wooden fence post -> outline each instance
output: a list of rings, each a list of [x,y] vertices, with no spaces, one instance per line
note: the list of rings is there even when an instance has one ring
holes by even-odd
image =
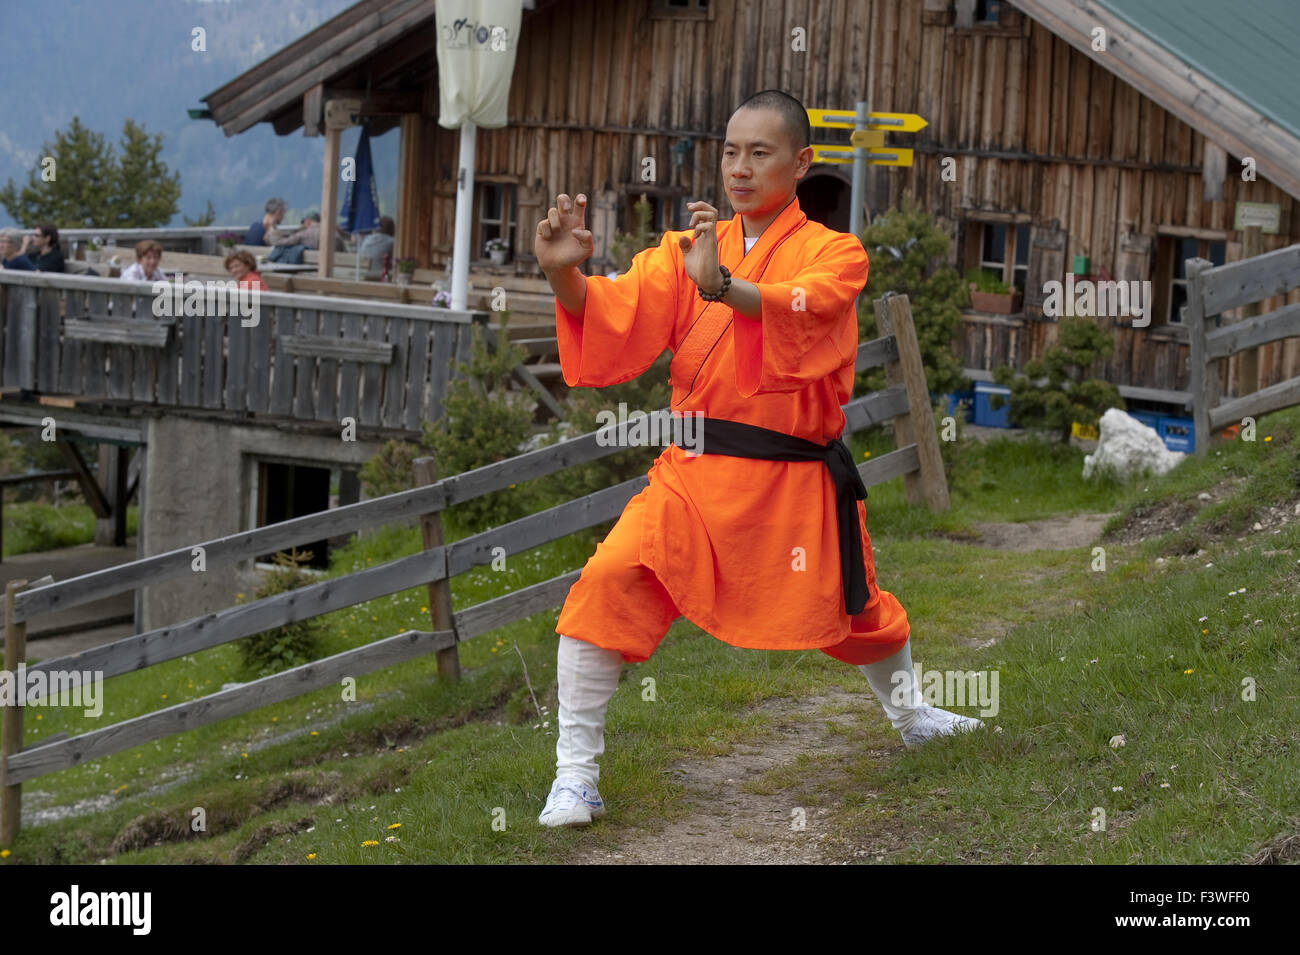
[[[1209,411],[1217,402],[1218,369],[1207,367],[1206,318],[1204,311],[1204,281],[1202,273],[1213,266],[1209,261],[1197,258],[1186,261],[1185,270],[1187,281],[1187,304],[1185,314],[1185,323],[1189,332],[1189,386],[1193,409],[1195,454],[1199,457],[1207,452],[1210,438]]]
[[[23,710],[15,697],[11,704],[0,709],[0,802],[0,846],[9,847],[15,842],[20,827],[21,809],[21,784],[8,785],[6,780],[8,759],[22,750]],[[10,580],[6,586],[5,603],[5,669],[16,679],[19,664],[24,663],[26,656],[26,622],[15,622],[15,596],[28,587],[28,580]]]
[[[905,495],[910,504],[926,504],[932,511],[946,511],[950,505],[948,490],[923,363],[907,295],[887,293],[875,301],[877,321],[881,335],[893,335],[897,342],[899,359],[885,364],[887,383],[892,386],[902,383],[908,393],[909,412],[893,419],[896,445],[901,448],[913,443],[917,445],[920,471],[904,474]]]
[[[450,580],[445,577],[441,580],[430,582],[427,587],[432,630],[454,630],[450,586]],[[420,515],[420,523],[423,546],[427,551],[444,545],[441,512],[433,512]],[[457,645],[437,651],[438,670],[440,678],[452,681],[460,680],[460,665]],[[435,459],[431,457],[421,457],[414,460],[414,471],[417,487],[436,483]]]
[[[1260,348],[1253,347],[1244,350],[1239,357],[1238,393],[1242,398],[1259,390],[1259,376]],[[1241,254],[1243,260],[1263,254],[1264,250],[1261,226],[1247,226],[1243,231],[1242,250]],[[1261,314],[1261,307],[1258,302],[1242,306],[1241,315],[1243,321]]]

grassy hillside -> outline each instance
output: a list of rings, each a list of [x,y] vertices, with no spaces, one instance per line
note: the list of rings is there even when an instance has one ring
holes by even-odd
[[[439,686],[432,658],[360,677],[355,704],[324,691],[26,783],[24,831],[6,863],[101,862],[549,862],[633,851],[639,843],[695,839],[682,820],[710,809],[678,783],[680,766],[710,766],[791,737],[804,741],[794,756],[735,784],[744,793],[808,811],[808,828],[781,837],[794,852],[816,843],[818,858],[894,862],[1230,862],[1287,857],[1300,824],[1300,707],[1295,678],[1300,646],[1300,409],[1263,419],[1258,443],[1231,443],[1162,477],[1123,487],[1083,483],[1080,451],[1025,442],[964,443],[956,452],[951,511],[937,516],[905,504],[901,479],[869,490],[868,515],[882,587],[898,595],[912,620],[913,656],[925,669],[997,672],[1000,698],[987,732],[904,751],[858,672],[823,655],[732,649],[679,619],[652,660],[627,668],[611,706],[600,788],[610,813],[587,831],[550,831],[535,823],[554,773],[556,611],[540,614],[462,646],[463,681]],[[106,682],[106,720],[115,721],[211,691],[240,676],[235,648],[223,647]],[[981,524],[1115,511],[1098,546],[1026,551],[992,550],[975,542]],[[481,569],[453,582],[457,608],[581,565],[598,538],[582,534],[513,558],[504,574]],[[414,590],[325,617],[330,652],[429,623],[424,591]],[[338,573],[418,550],[416,531],[392,530],[355,543],[335,563]],[[27,738],[99,727],[76,711],[53,709],[28,713]],[[736,818],[728,836],[745,845],[775,838],[756,819]],[[855,446],[855,454],[889,450],[887,438],[878,434]],[[196,806],[205,811],[206,831],[192,829]],[[642,693],[647,676],[655,679],[655,700]]]

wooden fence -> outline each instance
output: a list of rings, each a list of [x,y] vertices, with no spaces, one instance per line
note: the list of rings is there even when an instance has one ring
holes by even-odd
[[[333,423],[352,416],[360,427],[418,433],[422,422],[439,418],[453,360],[468,360],[474,323],[487,324],[488,313],[271,292],[260,292],[255,325],[238,314],[155,316],[153,284],[82,276],[0,270],[0,387],[85,399],[231,412]]]
[[[69,738],[53,738],[22,746],[22,708],[4,707],[0,755],[0,844],[11,844],[19,828],[21,783],[34,778],[339,683],[341,677],[361,675],[436,651],[441,675],[458,676],[456,645],[511,622],[560,605],[581,572],[577,570],[451,613],[450,578],[492,561],[496,547],[515,554],[615,518],[649,480],[645,475],[446,545],[441,538],[440,514],[446,507],[619,452],[606,428],[469,472],[435,480],[430,459],[417,461],[417,488],[182,548],[57,583],[11,581],[6,594],[6,667],[11,669],[24,659],[26,626],[36,616],[191,574],[196,546],[203,549],[207,567],[226,565],[294,545],[420,516],[425,550],[417,554],[116,641],[110,644],[33,665],[29,670],[64,674],[91,671],[109,678],[208,649],[280,626],[428,584],[433,630],[408,631],[286,671]],[[948,507],[948,495],[921,357],[907,299],[889,295],[875,304],[883,336],[859,347],[855,370],[885,366],[887,388],[851,401],[845,408],[847,434],[893,420],[897,448],[858,467],[867,487],[903,475],[908,499],[941,510]]]
[[[1195,453],[1202,456],[1209,450],[1210,434],[1220,434],[1226,425],[1300,403],[1300,375],[1219,404],[1219,377],[1212,363],[1284,338],[1300,336],[1300,303],[1293,303],[1224,327],[1210,328],[1210,320],[1227,310],[1256,303],[1300,286],[1300,244],[1217,267],[1202,259],[1187,260],[1188,302],[1185,315],[1190,334],[1190,371],[1195,433]]]

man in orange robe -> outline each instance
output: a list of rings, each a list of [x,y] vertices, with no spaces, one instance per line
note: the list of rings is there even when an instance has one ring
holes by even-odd
[[[633,498],[572,587],[557,623],[559,705],[556,779],[539,820],[544,825],[586,825],[605,808],[596,788],[605,712],[623,663],[647,660],[678,615],[734,646],[772,650],[819,650],[861,668],[908,746],[983,724],[923,704],[911,667],[907,614],[893,595],[877,588],[860,478],[840,437],[846,422],[841,408],[851,397],[859,335],[855,301],[867,281],[868,259],[859,239],[813,222],[801,211],[794,187],[811,163],[808,116],[796,99],[778,91],[763,91],[741,104],[728,123],[721,174],[736,217],[719,223],[713,206],[694,201],[689,229],[667,232],[657,247],[637,253],[628,272],[614,279],[584,276],[576,266],[593,253],[592,233],[585,228],[586,197],[561,195],[537,229],[536,255],[557,297],[556,318],[562,373],[568,386],[604,387],[636,378],[669,348],[673,416],[703,416],[703,448],[670,445],[649,470],[649,485]]]

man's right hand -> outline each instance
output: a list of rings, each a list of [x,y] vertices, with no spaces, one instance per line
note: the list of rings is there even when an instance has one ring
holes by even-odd
[[[556,205],[549,209],[547,217],[539,222],[535,239],[534,253],[542,270],[548,273],[575,267],[594,253],[593,234],[585,228],[585,213],[587,197],[581,193],[573,200],[565,194],[559,194]]]

